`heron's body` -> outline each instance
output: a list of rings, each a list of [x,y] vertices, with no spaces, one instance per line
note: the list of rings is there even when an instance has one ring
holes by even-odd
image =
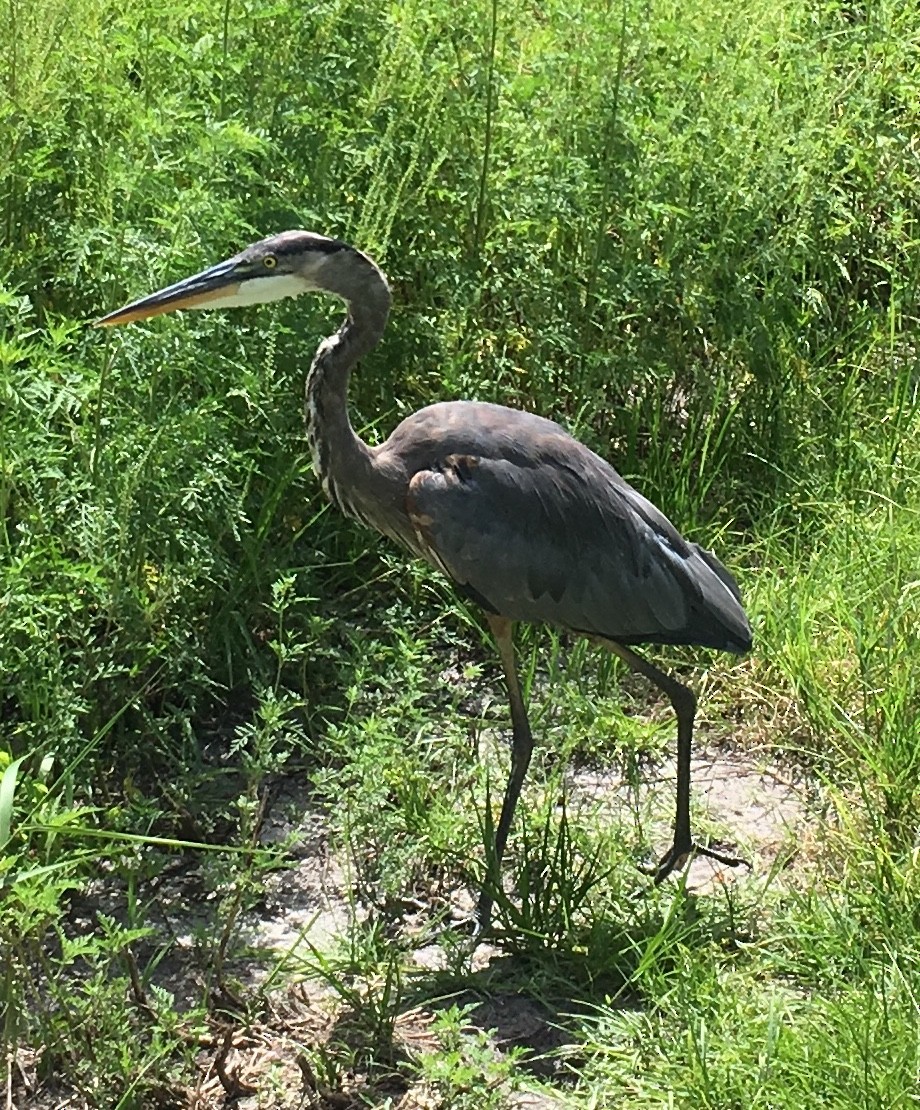
[[[373,467],[384,476],[389,497],[345,509],[396,540],[451,578],[460,592],[490,612],[516,621],[543,622],[619,643],[694,644],[731,651],[746,651],[750,632],[738,615],[739,601],[734,583],[712,555],[685,541],[667,519],[606,462],[551,421],[529,413],[487,403],[447,402],[426,407],[403,421],[383,445],[369,449]]]
[[[351,368],[381,339],[391,298],[384,276],[369,258],[348,245],[306,232],[287,232],[256,243],[238,256],[110,314],[99,323],[116,325],[178,308],[250,304],[308,291],[329,292],[345,300],[349,312],[339,331],[321,342],[306,378],[307,434],[316,473],[328,497],[344,511],[391,538],[444,573],[462,594],[484,607],[500,651],[511,703],[514,750],[510,777],[490,859],[490,879],[494,883],[533,743],[517,677],[511,635],[513,621],[545,622],[599,639],[668,694],[678,716],[678,781],[674,844],[655,872],[659,882],[693,849],[689,814],[690,748],[695,702],[690,690],[648,663],[627,644],[694,644],[739,653],[751,648],[750,630],[734,580],[713,554],[684,539],[662,513],[620,477],[613,467],[548,419],[499,405],[462,401],[433,404],[405,419],[382,445],[371,448],[355,435],[348,420],[347,391]],[[480,900],[480,923],[488,922],[492,897],[487,887]],[[739,862],[709,849],[697,849],[724,861]]]

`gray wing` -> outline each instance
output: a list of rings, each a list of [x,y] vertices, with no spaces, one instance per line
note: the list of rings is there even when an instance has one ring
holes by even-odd
[[[712,554],[684,540],[665,517],[600,458],[567,437],[571,459],[543,456],[527,461],[454,454],[412,476],[406,504],[419,552],[452,579],[461,591],[495,612],[515,620],[546,622],[624,643],[693,643],[741,652],[750,648],[750,631],[734,581]]]

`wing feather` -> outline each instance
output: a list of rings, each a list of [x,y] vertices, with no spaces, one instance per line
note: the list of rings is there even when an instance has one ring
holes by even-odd
[[[601,459],[559,430],[562,441],[528,453],[527,458],[451,454],[415,473],[410,480],[406,508],[416,536],[418,551],[466,592],[494,611],[515,620],[547,622],[621,642],[695,643],[732,650],[747,650],[751,637],[734,581],[712,554],[684,540],[665,517]]]

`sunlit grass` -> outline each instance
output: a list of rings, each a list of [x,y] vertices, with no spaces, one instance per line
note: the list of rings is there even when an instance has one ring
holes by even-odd
[[[909,6],[709,2],[691,15],[675,3],[393,4],[337,0],[315,3],[10,0],[0,15],[0,235],[0,937],[0,1022],[25,1071],[88,1106],[144,1106],[193,1085],[199,1036],[272,1010],[234,980],[246,919],[284,853],[259,841],[278,784],[309,782],[325,837],[346,872],[352,925],[339,950],[276,960],[273,990],[294,970],[330,984],[361,1034],[304,1046],[314,1101],[342,1096],[359,1074],[421,1083],[447,1106],[499,1106],[531,1074],[517,1055],[496,1060],[464,997],[433,1021],[434,1058],[398,1047],[400,1011],[455,991],[539,998],[574,1042],[539,1074],[578,1105],[913,1106],[918,1079],[916,937],[920,669],[920,395],[916,358],[918,27]],[[520,655],[538,747],[512,838],[498,922],[504,956],[485,980],[471,978],[463,942],[431,931],[483,877],[488,816],[507,774],[507,710],[494,652],[476,616],[443,582],[326,507],[310,473],[300,413],[304,366],[338,310],[322,303],[162,320],[114,334],[88,330],[86,322],[269,231],[296,225],[352,239],[382,261],[396,293],[387,337],[354,378],[354,424],[377,442],[408,412],[435,398],[465,396],[527,406],[567,423],[738,575],[755,630],[756,652],[742,660],[701,652],[655,651],[700,691],[700,743],[741,750],[802,775],[817,803],[792,865],[698,897],[673,886],[633,899],[669,786],[652,819],[637,786],[674,747],[670,710],[604,652],[544,629],[520,630]],[[162,930],[161,890],[190,865],[207,918],[189,950]],[[626,801],[592,806],[570,789],[574,769],[616,772]],[[198,991],[193,1001],[170,994],[169,961],[191,958]],[[447,973],[419,972],[410,952],[422,939],[439,947]]]

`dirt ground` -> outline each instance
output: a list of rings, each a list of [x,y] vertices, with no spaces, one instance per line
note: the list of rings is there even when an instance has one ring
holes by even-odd
[[[330,1079],[316,1074],[317,1048],[350,1036],[341,1000],[317,978],[306,980],[297,975],[298,953],[328,952],[347,931],[355,911],[348,874],[328,850],[324,818],[305,789],[292,780],[278,786],[263,817],[262,842],[287,844],[291,866],[268,877],[263,898],[239,920],[244,947],[275,953],[277,989],[259,993],[262,1008],[216,1022],[197,1053],[197,1083],[183,1090],[166,1091],[152,1107],[188,1110],[329,1108],[335,1110],[371,1105],[424,1110],[442,1105],[437,1092],[422,1081],[408,1086],[397,1056],[416,1058],[437,1048],[431,1031],[437,1007],[414,1007],[398,1017],[392,1036],[393,1069],[369,1076],[359,1067]],[[727,836],[753,866],[729,867],[698,856],[686,872],[687,889],[701,894],[723,884],[759,883],[794,873],[798,860],[807,854],[815,797],[807,782],[770,766],[750,753],[715,748],[699,752],[693,763],[693,795],[695,824],[716,842]],[[202,986],[196,967],[196,936],[211,926],[214,906],[196,885],[196,874],[179,869],[161,882],[150,921],[170,949],[158,968],[158,980],[176,996],[177,1008],[201,998]],[[480,992],[469,1027],[486,1035],[497,1059],[511,1047],[525,1048],[536,1061],[549,1061],[565,1047],[566,1036],[547,1008],[524,993],[494,994]],[[608,771],[574,770],[568,776],[569,801],[622,816],[624,804],[652,815],[652,829],[662,849],[667,843],[675,777],[675,763],[671,759],[649,769],[633,792],[621,776]],[[24,1053],[13,1068],[17,1088],[10,1088],[4,1105],[19,1110],[78,1110],[82,1103],[41,1089],[35,1078],[35,1060]],[[545,1066],[533,1066],[529,1082],[509,1084],[505,1105],[515,1110],[547,1110],[564,1102],[542,1081],[554,1079]],[[227,963],[234,982],[246,989],[258,988],[267,964],[235,956]],[[442,971],[445,958],[441,945],[422,943],[413,954],[419,971]],[[467,966],[470,976],[487,971],[503,954],[489,944],[479,944]],[[85,906],[87,924],[117,896],[102,883],[96,894],[98,904]],[[468,892],[457,892],[458,910],[473,908]],[[232,996],[224,1009],[234,1011]]]

